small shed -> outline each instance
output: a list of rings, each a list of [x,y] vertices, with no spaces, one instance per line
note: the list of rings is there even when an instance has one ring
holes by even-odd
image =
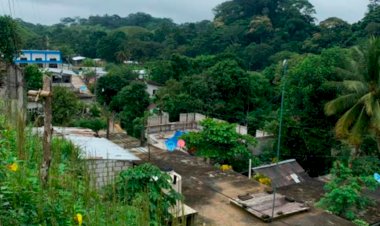
[[[256,174],[261,174],[266,176],[270,178],[273,184],[277,187],[282,187],[306,181],[309,177],[305,171],[298,163],[294,158],[287,160],[272,164],[264,165],[257,167],[252,168],[252,171]]]
[[[78,65],[78,64],[82,63],[82,61],[86,59],[86,57],[80,56],[75,56],[71,58],[73,59],[72,60],[74,64],[74,65]]]
[[[83,128],[63,127],[53,127],[53,135],[60,136],[70,141],[80,150],[80,157],[85,160],[89,171],[92,182],[97,189],[113,182],[116,176],[118,176],[119,172],[130,167],[132,167],[135,161],[141,160],[127,149],[123,148],[109,140],[108,139],[94,136],[95,133],[92,130]],[[42,127],[37,129],[37,131],[42,133],[43,129]]]
[[[66,135],[65,138],[69,140],[76,146],[81,149],[81,157],[87,160],[87,164],[89,168],[89,171],[94,182],[96,187],[103,187],[103,186],[113,182],[118,173],[123,170],[133,166],[133,161],[141,160],[133,154],[128,150],[121,147],[117,145],[111,141],[104,138],[72,135]]]

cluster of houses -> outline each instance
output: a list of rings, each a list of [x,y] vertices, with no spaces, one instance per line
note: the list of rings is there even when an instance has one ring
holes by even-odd
[[[101,59],[92,59],[96,62],[96,66],[92,67],[87,67],[82,64],[86,58],[82,56],[75,56],[70,59],[71,64],[65,64],[63,60],[62,53],[58,50],[21,50],[20,54],[14,61],[15,65],[19,66],[21,69],[29,65],[35,65],[39,67],[42,72],[51,74],[52,78],[52,86],[60,86],[68,88],[74,92],[83,102],[92,102],[94,99],[94,94],[87,88],[88,83],[95,83],[96,79],[107,74],[104,68],[97,65],[102,65]],[[34,102],[29,102],[27,105],[28,112],[33,113],[42,113],[42,105]],[[147,91],[152,98],[160,87],[160,86],[152,82],[146,82],[147,86]],[[146,74],[146,70],[136,70],[136,72],[139,76],[139,79],[143,79]],[[85,73],[91,72],[96,76],[86,81]]]
[[[274,164],[253,167],[248,170],[256,174],[265,175],[279,191],[275,198],[268,187],[233,171],[223,172],[202,159],[192,156],[180,151],[168,152],[164,144],[165,137],[170,136],[177,130],[200,130],[199,121],[206,117],[196,113],[181,114],[179,122],[170,122],[168,115],[153,116],[148,119],[146,135],[148,139],[148,147],[128,147],[115,140],[96,137],[91,130],[79,128],[66,128],[54,127],[53,132],[56,136],[61,136],[69,140],[81,150],[82,156],[88,163],[89,170],[92,175],[95,187],[102,187],[112,182],[119,172],[142,162],[149,161],[163,169],[172,169],[168,172],[172,179],[171,183],[174,189],[184,194],[186,198],[186,204],[178,203],[173,213],[186,216],[189,220],[188,225],[203,224],[207,221],[211,224],[222,225],[266,225],[265,221],[276,219],[280,219],[276,225],[352,225],[350,222],[321,210],[313,208],[310,202],[314,202],[320,198],[323,192],[324,181],[311,178],[294,159],[288,160]],[[21,68],[34,63],[45,72],[51,73],[53,86],[63,86],[71,89],[83,99],[92,99],[93,95],[88,89],[76,67],[86,58],[80,56],[72,58],[74,63],[72,67],[63,63],[61,51],[51,50],[23,50],[20,55],[14,62]],[[269,134],[259,132],[256,137],[261,143],[265,143],[273,137]],[[97,77],[105,75],[104,67],[93,67],[84,70],[94,70]],[[160,86],[148,83],[148,93],[153,97]],[[236,132],[243,134],[247,134],[247,128],[243,126],[236,126]],[[42,105],[30,104],[28,108],[40,108]],[[253,154],[259,154],[261,150],[252,149]],[[138,73],[143,76],[145,72],[141,69]],[[36,132],[41,133],[42,128],[36,128]],[[197,220],[195,216],[200,216],[201,220]],[[289,216],[301,212],[295,216]]]

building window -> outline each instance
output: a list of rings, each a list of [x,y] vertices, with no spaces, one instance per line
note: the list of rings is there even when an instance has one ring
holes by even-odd
[[[49,63],[49,68],[57,68],[58,66],[56,63]],[[58,60],[55,58],[50,58],[50,60],[51,62],[55,62]]]
[[[27,61],[27,58],[25,57],[20,57],[20,61]]]
[[[71,76],[69,75],[63,75],[62,78],[62,82],[65,83],[71,83]]]
[[[51,77],[53,78],[52,81],[54,83],[61,83],[62,79],[62,77],[57,75],[58,76],[54,75]]]
[[[38,63],[38,62],[42,62],[42,58],[35,58],[36,63],[37,61],[37,65],[39,68],[43,68],[43,64],[42,63]]]

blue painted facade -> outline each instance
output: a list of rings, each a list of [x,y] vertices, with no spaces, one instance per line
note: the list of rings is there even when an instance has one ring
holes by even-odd
[[[21,50],[21,54],[13,61],[17,64],[62,64],[62,55],[60,51],[52,50]],[[40,58],[42,60],[36,60],[36,58]],[[25,58],[27,59],[25,61],[24,57]],[[56,60],[51,60],[54,59]]]

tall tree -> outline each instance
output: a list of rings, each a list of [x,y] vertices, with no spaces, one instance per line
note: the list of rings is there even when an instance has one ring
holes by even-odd
[[[11,17],[7,16],[0,16],[0,58],[2,58],[6,61],[8,62],[12,62],[15,56],[19,50],[21,45],[21,39],[18,31],[18,27],[17,24]]]
[[[111,110],[118,111],[121,122],[122,127],[126,129],[129,134],[136,136],[137,131],[133,131],[133,122],[136,118],[143,117],[145,111],[149,104],[149,95],[146,91],[146,85],[141,82],[132,82],[123,88],[116,96],[112,98],[110,105]]]
[[[341,139],[348,141],[348,143],[354,146],[353,152],[351,157],[354,159],[360,154],[360,147],[365,136],[371,134],[377,141],[379,154],[380,146],[380,38],[370,38],[367,47],[362,49],[354,48],[354,60],[348,69],[344,70],[351,79],[344,80],[341,85],[345,88],[342,95],[335,99],[329,102],[325,106],[325,112],[327,115],[342,114],[336,124],[335,129],[336,136]]]
[[[61,87],[57,86],[59,87],[54,87],[53,92],[52,112],[53,120],[53,125],[63,125],[67,126],[68,125],[79,115],[80,111],[80,104],[79,100],[75,94],[72,91],[65,87]]]
[[[42,88],[43,82],[43,75],[42,73],[36,65],[29,65],[25,68],[24,72],[24,76],[26,84],[26,90],[38,90]]]

